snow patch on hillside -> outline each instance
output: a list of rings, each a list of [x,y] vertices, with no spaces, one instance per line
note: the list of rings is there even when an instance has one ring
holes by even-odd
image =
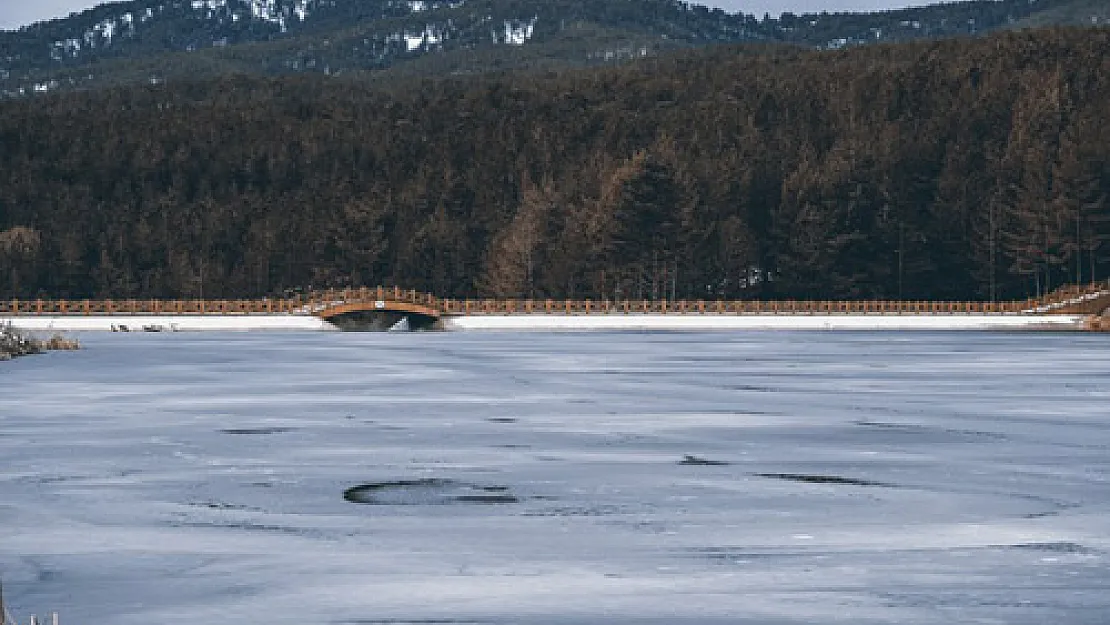
[[[285,15],[281,10],[276,0],[249,0],[248,6],[252,18],[258,20],[278,24],[282,32],[286,32]]]
[[[408,0],[400,5],[405,6],[413,13],[424,12],[438,9],[447,8],[453,9],[463,6],[466,0],[457,0],[445,2],[434,0]],[[397,6],[391,2],[390,6]]]
[[[500,43],[521,46],[533,37],[535,25],[539,17],[534,17],[529,21],[517,20],[505,20],[503,26],[503,32],[493,31],[492,36],[494,43]]]
[[[193,0],[191,4],[192,8],[197,11],[203,10],[207,10],[210,16],[216,9],[226,8],[227,4],[227,0]]]
[[[385,38],[384,42],[387,46],[391,43],[403,42],[407,52],[414,52],[422,50],[427,50],[435,46],[441,45],[445,40],[450,38],[453,25],[449,23],[447,25],[427,24],[423,30],[415,31],[406,30],[402,32],[393,34]]]
[[[65,58],[73,58],[79,55],[84,49],[106,48],[111,46],[115,39],[120,36],[132,37],[135,33],[134,17],[132,13],[126,13],[117,18],[108,18],[96,23],[78,37],[72,37],[52,42],[50,46],[50,55],[53,60],[59,61]]]

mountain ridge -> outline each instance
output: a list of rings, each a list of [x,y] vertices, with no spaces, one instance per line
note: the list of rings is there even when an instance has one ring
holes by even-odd
[[[657,54],[676,48],[728,43],[778,43],[825,49],[928,38],[975,35],[1036,22],[1037,15],[1057,15],[1057,20],[1076,19],[1074,7],[1090,0],[975,0],[872,13],[783,14],[778,19],[725,11],[674,0],[551,0],[544,2],[525,0],[132,0],[104,4],[71,16],[0,33],[0,94],[16,96],[56,90],[239,72],[262,74],[378,72],[435,55],[476,57],[469,67],[457,60],[417,63],[429,74],[456,71],[479,72],[537,66],[586,66]],[[512,49],[513,53],[495,52],[499,47]]]

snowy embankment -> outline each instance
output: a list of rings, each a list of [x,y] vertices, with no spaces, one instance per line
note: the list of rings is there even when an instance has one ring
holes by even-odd
[[[336,330],[334,326],[317,317],[306,315],[272,314],[233,315],[52,315],[0,317],[0,324],[10,323],[12,327],[27,331],[54,331],[71,332],[94,331],[129,331],[133,332],[152,331],[252,331],[290,330],[299,331]]]
[[[666,330],[685,331],[708,330],[995,330],[1018,329],[1082,329],[1085,316],[1079,315],[1012,315],[994,314],[950,315],[706,315],[636,314],[557,315],[530,314],[526,315],[494,315],[452,316],[444,319],[444,329],[452,331],[561,331]],[[320,331],[337,329],[332,324],[311,315],[71,315],[0,317],[0,324],[10,323],[14,328],[29,331],[63,331],[68,332],[124,330],[129,331]]]
[[[992,330],[1015,329],[1080,329],[1083,325],[1084,315],[1012,315],[990,314],[952,315],[842,315],[676,315],[672,314],[584,315],[535,315],[489,315],[452,317],[445,319],[445,328],[449,330],[743,330]]]

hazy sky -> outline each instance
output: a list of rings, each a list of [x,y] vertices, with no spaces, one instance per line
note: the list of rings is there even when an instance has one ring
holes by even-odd
[[[762,16],[766,11],[775,15],[784,11],[805,12],[860,10],[876,10],[906,6],[929,4],[930,0],[814,0],[705,0],[701,2],[693,0],[694,3],[723,8],[730,12],[742,11]],[[33,22],[64,16],[101,4],[95,0],[0,0],[0,29],[14,29]]]

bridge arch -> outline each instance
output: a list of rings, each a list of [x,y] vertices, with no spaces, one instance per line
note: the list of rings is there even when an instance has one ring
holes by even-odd
[[[342,329],[351,330],[389,330],[403,320],[407,320],[408,327],[413,330],[434,329],[439,326],[440,312],[432,307],[410,302],[384,299],[364,301],[339,301],[328,304],[315,311],[315,315]]]

